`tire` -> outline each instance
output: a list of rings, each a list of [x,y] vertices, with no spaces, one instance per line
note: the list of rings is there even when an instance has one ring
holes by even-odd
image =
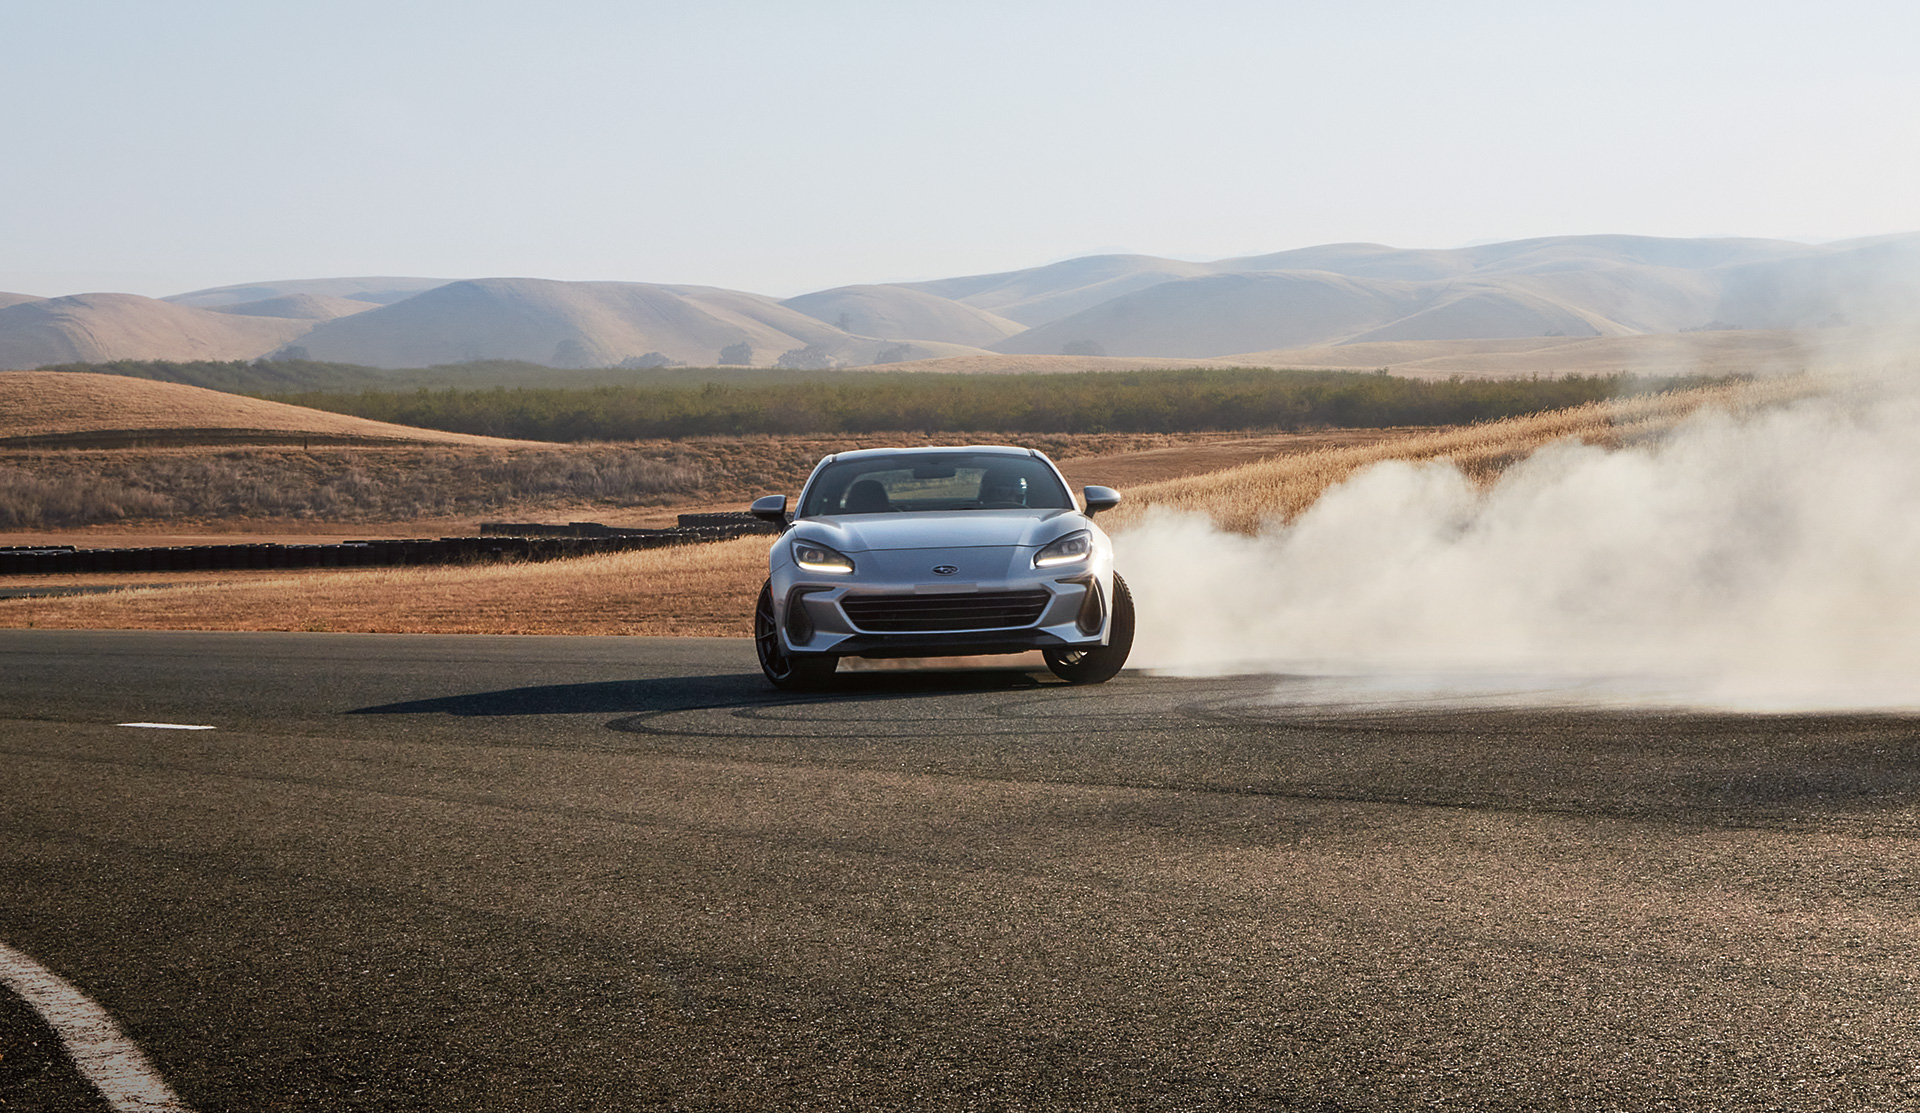
[[[1129,588],[1119,574],[1113,577],[1113,603],[1108,644],[1084,648],[1050,649],[1043,651],[1047,666],[1057,677],[1075,685],[1104,683],[1120,672],[1130,652],[1135,630],[1135,611]]]
[[[784,690],[806,690],[819,688],[827,684],[837,668],[838,658],[832,655],[820,654],[796,655],[788,652],[781,640],[776,622],[769,580],[763,587],[756,604],[754,619],[754,633],[757,655],[764,675],[777,688]]]

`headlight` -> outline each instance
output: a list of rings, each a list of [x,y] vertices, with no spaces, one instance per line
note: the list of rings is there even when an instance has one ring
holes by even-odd
[[[844,574],[854,572],[854,565],[850,558],[827,546],[806,540],[796,539],[791,544],[791,554],[798,567],[808,572]]]
[[[1092,551],[1092,541],[1090,531],[1081,530],[1064,536],[1042,548],[1034,557],[1033,564],[1035,568],[1046,568],[1083,563],[1089,559]]]

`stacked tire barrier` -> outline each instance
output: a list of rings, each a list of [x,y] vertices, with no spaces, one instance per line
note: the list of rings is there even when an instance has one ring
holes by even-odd
[[[747,532],[780,533],[780,528],[745,511],[728,512],[680,514],[676,520],[681,528],[703,528],[708,527],[737,528]]]
[[[605,532],[540,536],[494,535],[429,539],[377,539],[320,545],[243,544],[115,549],[79,549],[69,546],[0,548],[0,576],[15,575],[263,569],[345,568],[459,564],[501,561],[542,561],[732,539],[754,533],[772,532],[774,527],[745,515],[685,515],[678,527],[662,529],[596,528]],[[686,524],[686,518],[727,518],[725,522]]]
[[[489,536],[500,535],[526,537],[604,537],[655,531],[636,530],[593,522],[572,522],[565,524],[489,522],[480,524],[480,533]],[[681,513],[677,518],[678,528],[683,529],[723,528],[740,533],[777,533],[778,528],[748,512]]]

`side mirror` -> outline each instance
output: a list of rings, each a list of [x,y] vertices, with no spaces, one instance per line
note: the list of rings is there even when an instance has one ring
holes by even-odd
[[[786,512],[787,495],[768,495],[755,500],[748,510],[754,517],[773,523],[784,529],[790,525]]]
[[[1090,485],[1083,489],[1086,514],[1090,516],[1117,506],[1121,503],[1122,497],[1118,491],[1107,487]]]

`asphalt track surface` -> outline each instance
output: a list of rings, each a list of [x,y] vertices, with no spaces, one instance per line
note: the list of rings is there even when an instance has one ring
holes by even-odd
[[[983,1109],[1894,1109],[1920,1106],[1919,723],[1893,716],[1760,717],[1540,711],[1311,711],[1272,702],[1273,679],[1122,678],[1080,690],[1020,672],[862,674],[828,695],[793,697],[765,688],[743,641],[0,631],[0,940],[51,968],[109,1011],[196,1110]],[[6,1109],[103,1109],[32,1011],[0,992],[0,1094]],[[215,725],[205,733],[118,728],[129,720]]]

